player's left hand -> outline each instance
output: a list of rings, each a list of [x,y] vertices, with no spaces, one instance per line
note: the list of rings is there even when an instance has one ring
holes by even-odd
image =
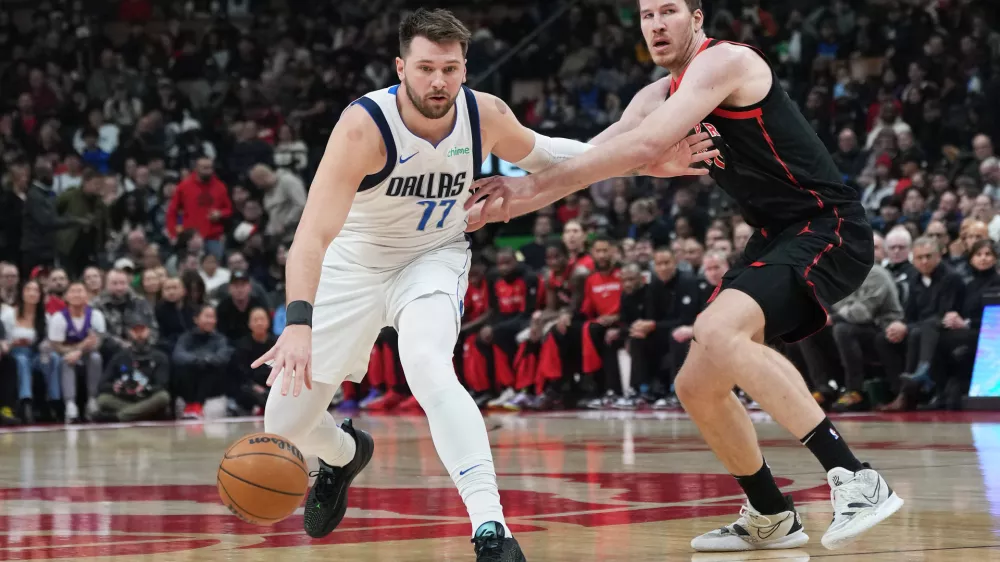
[[[709,169],[705,167],[693,167],[698,164],[711,161],[720,155],[720,151],[714,147],[714,142],[707,130],[702,132],[690,135],[668,149],[655,164],[651,164],[640,170],[644,175],[659,177],[698,176],[709,174]]]

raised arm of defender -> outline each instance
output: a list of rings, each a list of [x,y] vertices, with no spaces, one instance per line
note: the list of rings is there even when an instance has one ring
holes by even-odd
[[[511,196],[513,205],[520,211],[529,212],[539,209],[591,184],[614,176],[646,174],[667,177],[682,175],[705,175],[707,170],[690,168],[692,164],[712,158],[718,153],[710,150],[712,143],[707,134],[687,136],[694,126],[731,96],[748,76],[753,54],[747,49],[732,49],[721,47],[706,51],[692,62],[688,69],[682,86],[635,128],[603,143],[600,150],[595,150],[536,174],[520,178],[494,177],[476,182],[477,196],[468,202],[470,207],[485,198],[489,217],[495,221],[492,203],[497,196]]]
[[[366,176],[377,172],[385,165],[386,149],[378,128],[362,106],[352,106],[344,112],[332,133],[310,188],[306,204],[287,258],[286,269],[286,302],[303,301],[310,303],[314,301],[320,278],[325,252],[344,224],[358,188]],[[272,370],[267,382],[270,387],[283,371],[288,372],[282,382],[282,393],[287,394],[294,375],[294,395],[299,395],[303,383],[311,389],[311,327],[304,325],[288,325],[272,349],[253,363],[253,369],[272,360]]]

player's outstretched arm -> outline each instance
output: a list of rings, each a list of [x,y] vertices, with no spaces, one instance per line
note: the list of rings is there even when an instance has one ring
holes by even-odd
[[[717,156],[717,151],[708,150],[714,145],[706,133],[687,136],[696,125],[735,91],[747,69],[747,57],[736,51],[718,48],[705,51],[688,67],[683,85],[634,129],[602,144],[600,150],[591,150],[577,157],[532,175],[519,178],[494,177],[475,182],[476,194],[466,205],[470,208],[486,197],[485,210],[493,221],[493,201],[498,197],[510,197],[516,203],[518,211],[530,212],[546,206],[593,183],[616,176],[637,175],[657,175],[666,177],[682,175],[705,175],[708,170],[692,168],[693,163]]]
[[[668,76],[646,86],[637,93],[626,107],[619,121],[615,122],[588,142],[592,145],[600,145],[618,136],[634,129],[651,113],[665,101],[668,92],[670,80]]]
[[[307,303],[310,309],[316,294],[326,250],[343,226],[358,188],[365,176],[377,172],[385,165],[385,148],[377,127],[362,106],[352,106],[345,111],[333,131],[310,188],[306,203],[289,252],[286,265],[286,301],[290,304],[297,301]],[[272,372],[267,382],[270,387],[283,371],[282,392],[286,395],[292,380],[288,373],[294,373],[294,394],[298,396],[303,383],[310,389],[311,324],[295,324],[286,326],[273,349],[253,363],[253,369],[272,360]]]

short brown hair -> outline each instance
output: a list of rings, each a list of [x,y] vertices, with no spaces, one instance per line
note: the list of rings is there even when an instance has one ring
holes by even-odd
[[[697,10],[702,9],[702,0],[684,0],[686,5],[692,13]]]
[[[463,23],[449,11],[444,9],[429,10],[420,8],[402,20],[399,29],[400,52],[403,57],[407,56],[412,42],[415,37],[423,37],[435,43],[458,42],[462,46],[463,56],[467,54],[471,33]]]

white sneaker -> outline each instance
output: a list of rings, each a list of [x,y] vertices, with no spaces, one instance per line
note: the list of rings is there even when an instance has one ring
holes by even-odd
[[[515,398],[517,392],[512,388],[508,387],[496,398],[488,402],[488,408],[500,408]]]
[[[65,404],[65,424],[74,423],[80,420],[80,415],[78,407],[75,401],[67,401]]]
[[[831,498],[834,509],[833,521],[821,540],[826,549],[834,550],[844,547],[855,541],[861,535],[899,510],[904,503],[876,471],[865,465],[865,469],[855,473],[842,468],[835,468],[828,473],[828,482],[831,488]]]
[[[92,416],[100,410],[96,398],[92,397],[88,399],[86,406],[86,412],[88,416]]]
[[[787,496],[789,510],[773,515],[762,515],[747,502],[741,507],[739,519],[734,523],[695,538],[691,542],[691,546],[694,550],[702,552],[729,552],[774,549],[789,549],[801,547],[807,543],[809,538],[804,532],[800,519],[792,504],[791,496]]]

